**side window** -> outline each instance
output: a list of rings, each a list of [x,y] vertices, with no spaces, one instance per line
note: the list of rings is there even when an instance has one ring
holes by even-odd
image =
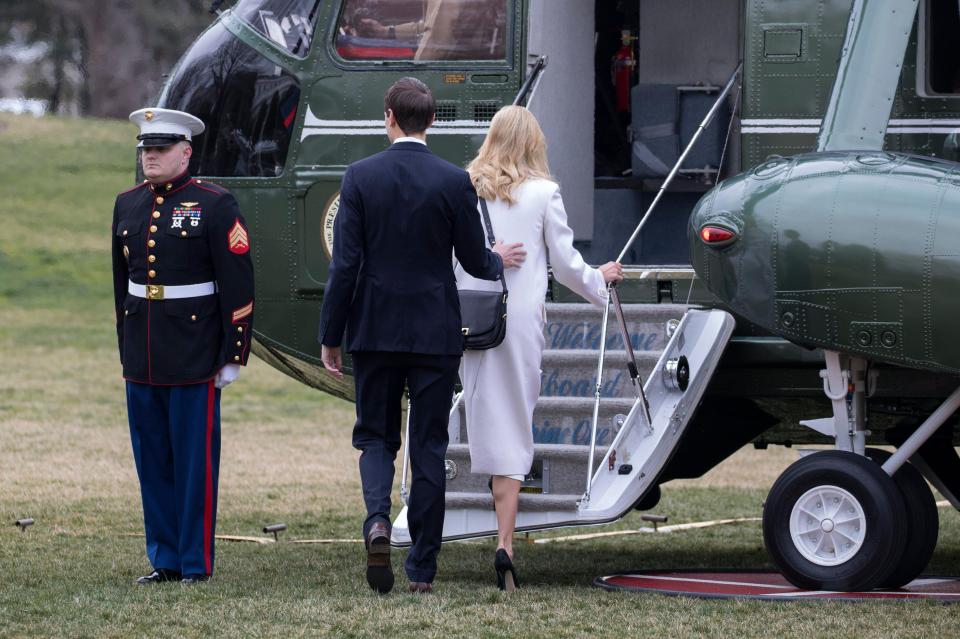
[[[178,65],[162,92],[158,106],[186,111],[200,118],[206,125],[205,132],[193,140],[194,153],[189,170],[196,175],[230,177],[275,177],[281,174],[285,164],[300,96],[300,89],[296,78],[230,34],[222,24],[215,24],[194,43]]]
[[[956,0],[926,0],[924,7],[925,19],[922,24],[923,42],[920,49],[925,58],[924,63],[921,68],[925,69],[926,93],[936,95],[952,94],[960,96],[960,19],[960,2]]]
[[[386,59],[424,61],[487,61],[506,60],[508,0],[345,0],[337,27],[335,46],[340,56],[346,60],[381,60]]]
[[[234,9],[235,13],[263,35],[280,45],[293,55],[305,57],[309,51],[314,30],[322,4],[322,0],[241,0]]]

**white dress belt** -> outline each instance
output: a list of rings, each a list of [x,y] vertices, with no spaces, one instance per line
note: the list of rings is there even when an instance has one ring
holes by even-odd
[[[215,294],[217,290],[216,282],[209,282],[187,285],[144,285],[128,281],[128,293],[137,297],[153,300],[193,298]]]

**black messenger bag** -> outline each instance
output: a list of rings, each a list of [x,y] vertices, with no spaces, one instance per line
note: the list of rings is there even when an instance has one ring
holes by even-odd
[[[484,350],[496,347],[504,341],[506,330],[507,304],[508,292],[506,287],[504,273],[500,279],[503,291],[471,290],[459,290],[462,331],[464,338],[464,349],[469,350]],[[496,244],[486,202],[482,197],[479,201],[481,207],[489,243],[491,248]]]

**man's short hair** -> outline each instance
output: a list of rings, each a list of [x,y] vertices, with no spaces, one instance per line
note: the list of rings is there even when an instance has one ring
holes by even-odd
[[[436,109],[436,104],[431,91],[422,81],[411,77],[405,77],[394,83],[387,91],[384,98],[384,112],[392,111],[399,127],[405,134],[418,134],[426,131],[433,121]]]

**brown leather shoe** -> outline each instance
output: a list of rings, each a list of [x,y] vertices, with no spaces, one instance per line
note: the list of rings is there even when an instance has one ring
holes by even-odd
[[[432,593],[432,584],[424,582],[410,582],[408,588],[409,592],[413,593],[422,594]]]
[[[391,591],[394,584],[394,579],[390,559],[390,530],[387,524],[382,522],[376,522],[371,527],[366,539],[367,555],[367,566],[366,577],[369,587],[380,594],[385,594]]]

